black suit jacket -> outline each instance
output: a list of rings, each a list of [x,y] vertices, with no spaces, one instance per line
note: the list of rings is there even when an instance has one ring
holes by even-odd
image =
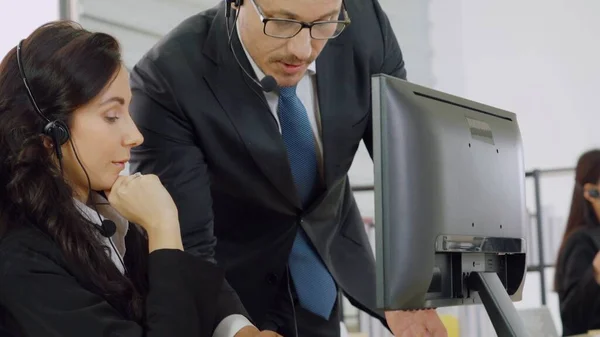
[[[77,277],[79,272],[67,264],[57,246],[48,236],[32,226],[13,230],[0,241],[0,323],[12,337],[103,337],[107,336],[144,337],[210,337],[216,325],[231,312],[216,304],[220,298],[220,290],[224,281],[224,272],[211,263],[180,250],[157,250],[148,255],[146,238],[131,224],[126,240],[125,264],[129,275],[138,275],[143,272],[149,289],[146,295],[145,308],[146,320],[142,323],[138,323],[119,307],[113,305],[90,284]]]
[[[590,330],[600,329],[600,285],[596,282],[592,264],[595,256],[600,250],[600,228],[584,228],[571,234],[564,244],[564,248],[558,259],[557,266],[562,272],[562,276],[558,280],[558,287],[557,292],[559,297],[560,311],[563,328],[563,336],[585,334]]]
[[[226,277],[254,321],[260,326],[276,298],[279,282],[284,279],[287,261],[298,226],[302,226],[339,286],[354,304],[372,314],[376,312],[374,259],[348,179],[347,174],[361,140],[372,150],[370,75],[382,73],[404,78],[406,74],[401,52],[387,17],[376,0],[345,0],[352,23],[338,38],[329,41],[316,61],[318,94],[324,159],[323,189],[308,208],[302,209],[294,185],[284,144],[263,93],[255,83],[245,76],[235,61],[228,44],[223,4],[185,20],[149,51],[133,69],[131,78],[133,97],[130,109],[134,120],[145,137],[144,143],[132,151],[131,172],[153,173],[158,175],[173,197],[178,207],[185,248],[194,254],[217,260],[226,270]],[[233,46],[245,69],[253,73],[236,34],[233,34]]]

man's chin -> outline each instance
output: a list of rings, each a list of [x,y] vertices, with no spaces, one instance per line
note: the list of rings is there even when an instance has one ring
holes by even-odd
[[[297,85],[299,82],[303,77],[305,73],[306,72],[302,72],[304,73],[291,75],[283,74],[279,74],[273,77],[276,79],[278,87],[289,87]]]

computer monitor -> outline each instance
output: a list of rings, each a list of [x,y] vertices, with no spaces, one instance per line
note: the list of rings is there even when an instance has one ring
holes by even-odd
[[[387,310],[401,309],[406,310],[495,302],[492,308],[485,305],[491,318],[494,310],[503,315],[516,315],[512,301],[520,300],[526,272],[526,257],[525,227],[527,216],[525,201],[525,174],[521,136],[515,114],[385,75],[377,75],[372,78],[373,141],[375,172],[375,206],[377,285],[377,301],[380,308]],[[504,316],[501,324],[510,325]]]

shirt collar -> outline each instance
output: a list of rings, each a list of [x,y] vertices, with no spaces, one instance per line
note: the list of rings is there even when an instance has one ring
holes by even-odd
[[[79,199],[74,199],[77,207],[84,216],[91,222],[97,225],[101,226],[101,220],[108,219],[114,221],[117,226],[117,233],[123,232],[123,236],[127,231],[129,222],[122,216],[109,204],[108,200],[98,193],[91,193],[90,198],[90,204],[95,203],[97,209],[101,219],[98,218],[98,215],[94,209],[78,200]]]
[[[76,207],[85,218],[95,225],[101,227],[102,225],[102,220],[107,219],[112,220],[116,226],[116,233],[111,237],[114,245],[120,255],[124,256],[126,251],[125,242],[125,237],[129,229],[129,221],[126,219],[115,210],[103,196],[97,193],[91,193],[90,198],[90,204],[95,203],[95,207],[100,215],[100,219],[94,209],[87,205],[77,199],[74,199]],[[117,263],[117,267],[121,270],[122,266]],[[118,262],[118,259],[113,259],[114,261]],[[106,240],[108,240],[108,238],[101,237]]]
[[[252,67],[254,71],[254,72],[259,80],[265,77],[265,75],[255,62],[248,52],[242,40],[242,38],[240,32],[239,27],[237,24],[235,25],[238,38],[246,56]],[[316,67],[315,60],[308,65],[307,69],[307,73],[310,75],[315,75],[316,73]]]

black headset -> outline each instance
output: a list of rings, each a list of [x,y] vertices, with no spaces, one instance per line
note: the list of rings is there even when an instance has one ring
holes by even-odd
[[[234,4],[239,10],[239,7],[243,4],[243,0],[225,0],[226,2],[226,18],[230,19],[231,8],[231,4]]]
[[[232,45],[232,39],[235,27],[236,27],[237,21],[239,15],[240,7],[243,3],[243,0],[226,0],[226,9],[225,13],[226,21],[226,25],[228,40],[228,44],[236,62],[245,75],[253,82],[265,92],[270,92],[274,90],[278,87],[278,84],[274,77],[269,75],[264,76],[260,81],[251,76],[249,72],[244,68],[240,62]],[[233,27],[230,27],[231,6],[232,4],[236,6],[236,12],[235,16],[233,20]]]
[[[61,146],[65,144],[70,138],[68,126],[63,121],[57,120],[51,120],[43,114],[41,110],[37,104],[33,95],[26,77],[21,57],[21,52],[23,40],[21,40],[17,46],[16,53],[17,62],[21,78],[23,82],[30,101],[35,111],[41,118],[47,122],[42,131],[43,134],[51,138],[54,144],[55,151],[62,172],[62,155]],[[101,222],[101,228],[100,232],[104,237],[108,238],[110,243],[113,247],[125,271],[127,271],[126,267],[111,238],[116,232],[116,225],[112,220],[108,219],[103,220],[97,208],[96,203],[92,203],[93,208]],[[70,142],[77,160],[82,168],[87,178],[90,192],[91,190],[91,184],[89,176],[85,168],[81,162],[72,142]]]
[[[26,77],[21,58],[21,52],[23,40],[21,40],[17,47],[16,54],[17,62],[21,78],[23,82],[30,101],[36,113],[47,122],[42,131],[42,133],[52,139],[59,162],[62,158],[61,146],[67,142],[70,136],[67,125],[63,122],[58,120],[53,121],[46,117],[38,106],[35,100]]]
[[[600,199],[600,190],[597,188],[590,188],[590,189],[586,191],[582,184],[578,183],[580,182],[575,182],[575,188],[580,190],[584,192],[584,193],[587,192],[590,197],[596,199]]]

